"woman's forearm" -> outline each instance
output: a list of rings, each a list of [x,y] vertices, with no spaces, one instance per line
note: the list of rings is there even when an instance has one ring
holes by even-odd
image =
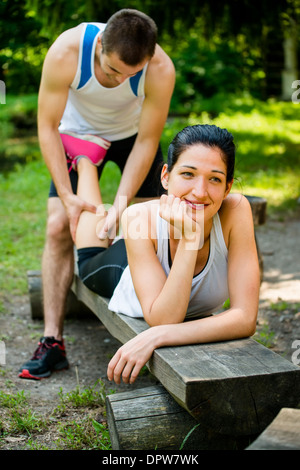
[[[174,323],[180,323],[184,320],[189,303],[192,281],[194,273],[197,256],[197,250],[188,249],[188,242],[184,239],[180,239],[178,246],[172,265],[170,272],[161,291],[152,304],[148,312],[144,312],[145,319],[150,326]]]
[[[198,319],[170,325],[160,325],[152,328],[153,341],[154,349],[166,346],[176,346],[192,344],[197,344],[237,339],[251,336],[254,334],[256,326],[256,314],[254,310],[247,312],[240,308],[232,308],[221,313]]]
[[[125,383],[132,383],[136,380],[141,369],[148,361],[151,357],[155,349],[170,346],[180,346],[230,340],[247,337],[253,334],[255,330],[256,316],[255,311],[250,310],[246,312],[239,308],[234,308],[213,316],[177,324],[159,325],[150,328],[144,331],[123,345],[117,352],[109,363],[107,372],[109,380],[113,380],[119,384],[122,378]]]

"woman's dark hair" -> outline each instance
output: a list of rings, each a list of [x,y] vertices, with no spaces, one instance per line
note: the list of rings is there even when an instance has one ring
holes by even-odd
[[[204,124],[206,125],[197,125],[185,127],[184,129],[177,134],[169,146],[168,151],[168,171],[171,172],[178,159],[182,152],[186,150],[188,147],[199,144],[209,147],[214,147],[220,149],[223,160],[227,168],[227,175],[226,182],[232,181],[234,176],[235,158],[235,152],[236,148],[234,143],[232,134],[225,129],[222,129],[214,125]]]
[[[139,11],[132,9],[122,9],[111,16],[108,21],[102,36],[101,41],[104,53],[107,54],[114,52],[118,54],[120,59],[129,66],[134,66],[139,64],[147,58],[151,58],[154,54],[157,40],[157,28],[155,22],[147,15]]]

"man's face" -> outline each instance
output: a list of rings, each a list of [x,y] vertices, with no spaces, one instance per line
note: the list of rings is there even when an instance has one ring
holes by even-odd
[[[135,75],[142,70],[148,61],[148,59],[146,59],[141,63],[137,65],[133,66],[128,65],[120,60],[118,53],[113,52],[109,54],[104,54],[101,46],[100,53],[100,65],[101,69],[114,87],[122,83],[127,79]]]

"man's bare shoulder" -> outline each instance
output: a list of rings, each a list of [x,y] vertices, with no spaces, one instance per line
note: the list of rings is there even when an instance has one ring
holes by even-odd
[[[79,45],[83,25],[79,25],[75,27],[67,30],[60,34],[51,46],[48,51],[47,56],[54,60],[58,62],[65,61],[71,61],[78,58]]]
[[[157,44],[156,46],[155,53],[151,60],[149,61],[148,70],[147,74],[153,76],[155,75],[161,78],[164,77],[170,79],[168,80],[173,80],[175,76],[175,70],[173,62],[163,49]]]
[[[75,75],[77,67],[80,39],[82,30],[82,24],[73,28],[67,30],[60,34],[48,50],[45,60],[44,67],[44,72],[48,75],[53,73],[56,75],[59,73],[61,77],[65,77],[68,82],[71,83]]]

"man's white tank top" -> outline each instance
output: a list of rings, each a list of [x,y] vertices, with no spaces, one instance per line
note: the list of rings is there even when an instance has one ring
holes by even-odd
[[[219,310],[223,304],[229,297],[227,267],[228,251],[224,239],[220,219],[218,213],[213,217],[213,224],[210,236],[210,248],[209,257],[203,270],[193,278],[188,309],[187,311],[186,318],[199,318],[207,316]],[[128,265],[125,269],[109,303],[109,309],[112,311],[125,314],[132,317],[143,317],[143,313],[135,292]],[[169,264],[169,246],[168,223],[157,214],[157,235],[158,241],[157,256],[167,276],[169,275],[171,268]]]
[[[107,88],[101,85],[95,77],[94,70],[95,49],[99,35],[104,31],[106,25],[102,23],[83,23],[83,29],[80,42],[77,72],[71,85],[65,110],[59,128],[60,132],[69,131],[81,134],[93,134],[111,141],[121,140],[137,133],[144,96],[144,85],[147,66],[135,76],[125,80],[122,84],[112,88]]]

